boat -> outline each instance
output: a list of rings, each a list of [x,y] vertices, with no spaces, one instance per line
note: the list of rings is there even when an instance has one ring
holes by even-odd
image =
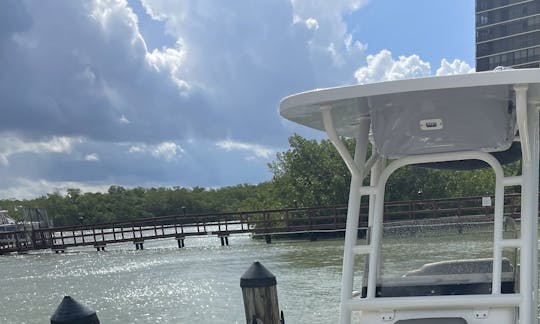
[[[351,179],[344,245],[340,303],[340,323],[347,324],[354,320],[362,324],[518,324],[538,323],[538,202],[540,69],[498,69],[494,71],[446,76],[438,76],[314,90],[288,96],[280,101],[280,114],[286,119],[326,133],[351,173]],[[447,260],[426,264],[392,280],[381,279],[381,255],[385,186],[390,174],[408,165],[459,168],[469,165],[491,167],[495,176],[492,252],[487,259]],[[509,238],[504,235],[504,199],[505,187],[520,186],[521,206],[518,236]],[[369,196],[369,206],[367,239],[363,241],[357,236],[361,196]],[[512,159],[503,158],[506,153],[517,153],[521,162],[521,175],[505,176],[502,164]],[[354,273],[359,270],[354,258],[365,259],[361,292],[353,293]],[[354,154],[348,151],[341,138],[356,138]],[[516,250],[519,262],[515,262],[502,254]],[[369,185],[363,185],[363,180],[369,173]],[[367,157],[369,144],[373,152]]]
[[[17,221],[9,216],[7,210],[0,210],[0,255],[6,250],[13,250],[13,248],[20,252],[24,252],[35,247],[45,247],[50,245],[51,237],[49,232],[38,230],[52,227],[52,223],[48,218],[46,210],[42,208],[29,208],[25,207],[23,210],[25,220]]]
[[[17,222],[12,218],[8,216],[8,214],[7,210],[0,210],[0,233],[8,233],[17,231]],[[4,241],[8,241],[9,238],[7,236],[5,237],[0,237],[0,244],[4,243]]]

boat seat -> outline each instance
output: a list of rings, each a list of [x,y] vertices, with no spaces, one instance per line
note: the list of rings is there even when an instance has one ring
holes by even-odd
[[[462,318],[425,318],[421,319],[414,319],[400,320],[395,323],[396,324],[467,324],[466,320]]]
[[[457,260],[438,262],[426,264],[416,270],[411,271],[399,278],[385,279],[378,283],[376,289],[376,297],[432,296],[453,295],[486,294],[491,294],[492,274],[492,258],[486,258],[484,259],[462,260]],[[515,292],[514,268],[508,259],[503,258],[501,280],[501,292],[504,294]],[[361,296],[365,297],[367,293],[367,287],[363,286]]]

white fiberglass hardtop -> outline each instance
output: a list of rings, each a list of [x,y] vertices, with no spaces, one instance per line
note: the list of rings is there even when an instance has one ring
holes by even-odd
[[[538,283],[537,255],[538,179],[538,110],[540,106],[540,69],[508,70],[447,76],[420,78],[315,90],[286,97],[281,101],[280,112],[282,116],[294,122],[316,129],[325,131],[347,165],[352,175],[348,209],[344,253],[341,300],[341,323],[350,323],[352,312],[359,312],[359,323],[426,324],[537,323]],[[490,259],[450,261],[423,267],[429,273],[412,272],[387,287],[381,287],[380,271],[385,185],[392,172],[406,165],[452,162],[477,159],[493,169],[496,178],[493,223],[493,255]],[[519,186],[521,194],[520,236],[513,238],[503,238],[504,189],[509,186]],[[497,154],[506,152],[519,143],[522,169],[520,176],[505,176]],[[369,196],[368,242],[358,244],[358,218],[360,207],[360,198],[364,195]],[[365,255],[364,286],[359,298],[353,297],[354,262],[357,255]],[[459,269],[462,264],[472,265],[478,269],[470,273],[437,274],[439,282],[431,285],[427,291],[422,280],[433,277],[429,269]],[[503,249],[515,249],[519,251],[519,265],[510,265],[502,255]],[[350,155],[340,137],[356,138],[355,156]],[[468,278],[466,291],[463,281],[455,286],[448,285],[448,279]],[[403,294],[403,286],[417,286],[416,293]],[[370,173],[370,186],[362,185],[362,179]],[[371,158],[366,157],[369,141],[373,146]],[[441,282],[453,289],[440,291]]]

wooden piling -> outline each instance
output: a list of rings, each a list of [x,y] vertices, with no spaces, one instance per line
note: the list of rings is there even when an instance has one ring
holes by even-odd
[[[221,242],[221,246],[227,246],[229,245],[229,241],[228,237],[230,236],[227,235],[221,235],[223,236],[219,236]]]
[[[185,241],[184,243],[185,237],[183,236],[177,236],[176,239],[178,244],[178,248],[182,248],[185,247]]]
[[[94,249],[95,247],[98,252],[101,251],[105,251],[106,244],[102,243],[97,243],[99,244],[94,244]]]
[[[246,320],[247,324],[257,323],[272,324],[277,324],[284,323],[280,314],[278,302],[276,277],[259,262],[254,262],[242,276],[240,282],[242,290]]]
[[[143,246],[144,241],[142,240],[138,240],[134,241],[134,243],[137,251],[138,250],[143,250],[144,247]]]

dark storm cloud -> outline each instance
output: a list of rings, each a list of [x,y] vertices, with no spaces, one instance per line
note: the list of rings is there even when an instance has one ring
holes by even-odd
[[[363,54],[362,47],[347,40],[345,27],[337,14],[339,10],[326,9],[322,15],[297,13],[289,0],[272,1],[252,0],[230,2],[210,1],[144,1],[144,6],[162,21],[168,35],[178,40],[174,47],[149,51],[138,29],[139,21],[150,17],[136,17],[125,1],[106,0],[100,1],[0,1],[0,156],[0,196],[29,196],[40,192],[77,187],[99,190],[111,184],[134,186],[145,185],[219,186],[268,180],[270,176],[266,164],[274,155],[257,156],[256,152],[286,147],[286,138],[293,133],[277,114],[279,99],[294,92],[315,88],[353,82],[353,72]]]
[[[5,131],[15,131],[29,137],[52,135],[82,136],[103,141],[135,140],[156,141],[172,137],[179,138],[196,128],[204,137],[206,133],[201,115],[206,115],[203,122],[212,122],[212,115],[206,114],[206,101],[195,88],[188,94],[181,95],[181,89],[171,81],[168,70],[163,69],[159,71],[146,60],[146,47],[136,28],[134,17],[126,8],[118,4],[106,10],[91,2],[67,1],[44,2],[40,1],[31,1],[12,5],[21,13],[2,23],[0,33],[4,35],[2,59],[0,63],[0,103],[3,115],[0,121],[0,130]],[[10,4],[2,2],[4,7]]]

